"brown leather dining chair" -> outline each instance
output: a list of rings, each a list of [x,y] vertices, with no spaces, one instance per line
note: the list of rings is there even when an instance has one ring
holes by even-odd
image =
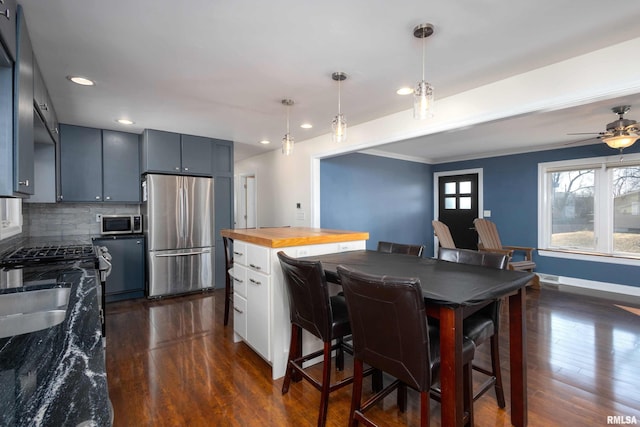
[[[491,302],[464,319],[463,324],[463,335],[472,340],[477,347],[490,339],[491,363],[491,369],[487,369],[474,363],[473,369],[488,376],[487,380],[482,384],[474,395],[474,401],[488,391],[493,386],[495,390],[496,398],[499,408],[505,408],[505,402],[500,365],[499,348],[499,316],[501,300],[499,299]],[[502,254],[461,249],[440,248],[438,259],[450,262],[482,266],[490,268],[507,269],[509,260],[508,255]],[[477,307],[470,306],[467,310],[476,310]]]
[[[420,392],[420,426],[428,426],[430,415],[430,387],[439,382],[440,362],[439,330],[428,325],[424,301],[419,279],[370,275],[338,265],[337,269],[343,286],[351,323],[354,352],[354,379],[349,426],[356,426],[360,421],[367,425],[377,425],[365,415],[368,410],[392,391],[398,388],[397,401],[401,413],[406,410],[406,386]],[[464,380],[464,406],[467,424],[473,426],[473,415],[471,367],[475,346],[471,340],[464,339],[463,346]],[[391,384],[362,403],[363,367],[365,363],[395,378]]]
[[[417,245],[403,244],[391,242],[383,241],[379,241],[377,247],[377,252],[392,253],[403,254],[416,256],[421,257],[423,253],[424,249],[424,245]]]
[[[282,390],[282,395],[288,392],[292,378],[301,376],[321,392],[317,426],[325,426],[330,393],[353,382],[353,377],[349,376],[331,384],[331,359],[332,351],[336,351],[336,368],[341,371],[344,366],[344,350],[352,354],[352,348],[344,343],[344,337],[351,334],[351,329],[345,299],[337,296],[330,297],[323,267],[319,261],[302,261],[288,256],[282,250],[278,254],[288,292],[291,326],[291,337],[289,353]],[[303,328],[323,341],[323,349],[306,355],[301,354]],[[303,367],[303,363],[322,355],[323,359],[322,379],[319,381],[307,373]],[[369,369],[367,374],[374,371]],[[335,340],[336,344],[331,343]]]
[[[224,320],[224,327],[228,324],[229,317],[230,307],[233,303],[233,284],[232,271],[234,262],[233,257],[232,247],[233,239],[227,237],[223,237],[223,241],[225,253],[225,297]]]

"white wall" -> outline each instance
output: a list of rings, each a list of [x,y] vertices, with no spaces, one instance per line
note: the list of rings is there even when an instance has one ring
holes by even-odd
[[[280,149],[235,163],[235,174],[256,173],[257,211],[257,226],[319,226],[319,158],[371,148],[383,144],[512,116],[535,112],[553,110],[640,92],[640,78],[638,56],[631,53],[640,51],[640,38],[564,61],[443,99],[437,99],[437,115],[432,119],[424,121],[413,120],[411,109],[349,128],[349,140],[345,143],[332,143],[329,135],[295,143],[294,155],[282,156]],[[304,211],[304,220],[296,219],[296,213]],[[612,65],[622,59],[624,66]],[[302,209],[298,211],[295,204],[300,202]]]

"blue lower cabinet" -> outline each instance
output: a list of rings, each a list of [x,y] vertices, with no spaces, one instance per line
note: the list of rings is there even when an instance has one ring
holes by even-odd
[[[132,235],[134,236],[121,236],[94,238],[93,243],[94,245],[107,247],[112,258],[112,270],[106,280],[106,302],[110,302],[128,299],[139,298],[144,297],[145,287],[145,243],[144,236]]]

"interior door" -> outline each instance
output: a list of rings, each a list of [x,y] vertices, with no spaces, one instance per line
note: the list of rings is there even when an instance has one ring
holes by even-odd
[[[478,174],[475,173],[461,175],[441,176],[438,180],[438,210],[439,220],[447,225],[451,232],[456,247],[460,248],[477,250],[477,244],[478,238],[473,225],[473,220],[478,217]]]

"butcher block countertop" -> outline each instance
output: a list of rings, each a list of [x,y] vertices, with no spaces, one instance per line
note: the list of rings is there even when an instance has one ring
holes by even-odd
[[[268,228],[248,229],[224,229],[220,231],[222,236],[267,247],[274,248],[311,245],[316,244],[335,243],[360,240],[369,240],[369,232],[325,229],[305,227],[266,227]]]

